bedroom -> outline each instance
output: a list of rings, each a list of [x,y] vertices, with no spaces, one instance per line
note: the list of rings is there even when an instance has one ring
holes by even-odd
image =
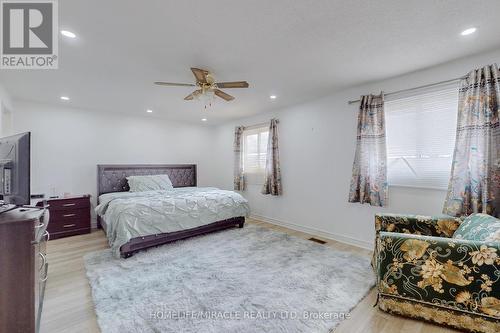
[[[30,159],[28,205],[49,208],[18,208],[0,215],[0,262],[6,269],[1,282],[17,286],[22,280],[39,279],[27,292],[0,292],[0,332],[47,332],[406,332],[500,331],[500,265],[496,243],[455,239],[454,229],[467,225],[460,219],[475,213],[489,213],[492,235],[498,227],[495,210],[473,198],[470,211],[446,213],[452,217],[428,219],[423,216],[441,216],[447,199],[458,136],[459,121],[464,82],[473,84],[470,72],[497,68],[500,57],[499,1],[464,2],[450,1],[315,1],[314,6],[308,1],[149,1],[142,4],[130,1],[38,1],[52,4],[52,35],[41,32],[32,24],[27,28],[28,42],[50,38],[57,62],[55,68],[24,68],[0,62],[0,153],[11,135],[30,132],[30,146],[16,155]],[[43,214],[50,239],[19,259],[16,243],[21,236],[9,237],[9,218],[23,209],[25,214]],[[369,171],[359,167],[357,150],[369,151],[382,142],[357,134],[363,112],[385,115],[384,156],[371,154]],[[430,264],[436,264],[436,245],[455,253],[447,244],[472,245],[470,261],[437,262],[436,277],[418,286]],[[491,97],[479,107],[490,117],[490,142],[496,147],[499,76],[486,81]],[[404,264],[400,271],[416,281],[407,286],[379,264],[392,258]],[[360,172],[380,173],[381,167],[386,169],[385,181],[371,186],[365,198]],[[384,242],[389,239],[416,247],[391,253]],[[14,6],[23,1],[1,1],[3,13],[21,11]],[[486,180],[495,205],[496,168]],[[431,246],[419,237],[406,239],[405,232],[432,236]],[[223,82],[248,82],[248,88],[224,88]],[[362,103],[355,101],[371,94],[379,103]],[[9,54],[2,43],[2,57],[18,57],[20,51]],[[16,26],[2,21],[3,36]],[[497,152],[492,148],[488,161],[495,167]],[[217,89],[235,98],[227,101],[215,93]],[[149,191],[134,190],[134,178]],[[188,86],[166,86],[154,82],[180,83]],[[454,284],[446,272],[455,272]],[[483,102],[483,96],[467,98]],[[405,213],[402,224],[396,219]]]

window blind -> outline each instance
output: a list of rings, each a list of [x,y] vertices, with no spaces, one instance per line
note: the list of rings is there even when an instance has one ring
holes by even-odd
[[[458,99],[458,90],[455,86],[432,91],[421,92],[416,95],[386,101],[385,106],[387,145],[387,175],[389,185],[426,188],[447,189],[450,175],[455,141]]]
[[[243,131],[243,152],[244,156],[243,167],[245,174],[264,174],[266,161],[269,129],[267,126],[254,128]]]

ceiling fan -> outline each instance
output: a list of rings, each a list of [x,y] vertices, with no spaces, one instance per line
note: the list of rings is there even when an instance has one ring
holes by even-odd
[[[182,83],[158,82],[154,82],[154,84],[164,86],[182,86],[197,87],[199,88],[184,98],[184,100],[192,100],[200,96],[211,94],[213,94],[227,101],[231,101],[235,98],[219,89],[222,88],[222,89],[235,88],[248,88],[249,86],[248,82],[244,81],[226,82],[215,82],[213,75],[209,71],[197,68],[190,68],[196,79],[196,84]]]

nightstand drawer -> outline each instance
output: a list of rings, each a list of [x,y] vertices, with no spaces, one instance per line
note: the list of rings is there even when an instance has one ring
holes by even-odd
[[[70,197],[48,199],[46,202],[48,204],[50,213],[50,222],[47,229],[50,234],[50,239],[57,239],[63,237],[71,236],[89,233],[91,232],[91,214],[90,195],[83,195]],[[45,203],[41,201],[36,205],[40,206]]]
[[[49,208],[52,214],[54,211],[61,210],[72,210],[81,208],[85,208],[89,209],[90,207],[88,198],[76,198],[72,199],[60,199],[50,200],[49,203]]]
[[[52,225],[52,226],[49,231],[51,235],[55,235],[58,233],[71,231],[79,229],[90,229],[90,226],[87,220],[81,219],[74,219],[76,220],[67,221],[63,223],[55,225]]]
[[[65,210],[61,210],[51,211],[51,220],[48,227],[50,233],[54,232],[67,231],[77,229],[86,228],[90,228],[90,208],[81,208],[79,209]]]
[[[90,207],[85,207],[83,208],[67,210],[55,210],[55,211],[50,208],[50,221],[49,226],[52,224],[56,224],[67,221],[75,219],[90,219]]]

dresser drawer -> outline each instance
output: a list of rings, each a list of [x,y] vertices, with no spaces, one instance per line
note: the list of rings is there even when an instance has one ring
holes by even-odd
[[[44,294],[46,283],[48,276],[48,264],[46,255],[41,250],[39,245],[34,245],[35,257],[35,275],[34,279],[35,283],[34,297],[35,319],[35,325],[36,329],[35,332],[39,331],[41,315],[43,306]]]
[[[39,243],[45,240],[48,240],[48,232],[47,232],[49,221],[49,216],[50,214],[48,210],[44,210],[43,216],[38,219],[35,221],[34,230],[34,238],[33,242],[35,243]]]
[[[68,210],[59,210],[53,211],[51,210],[49,227],[54,224],[60,224],[73,219],[90,219],[90,207],[83,208],[74,209]]]
[[[56,239],[64,237],[89,233],[91,232],[91,214],[90,195],[83,195],[79,196],[60,198],[56,198],[47,200],[48,208],[50,212],[50,222],[47,229],[50,234],[50,239]],[[40,206],[45,205],[45,201],[41,201],[36,204]]]
[[[42,215],[46,212],[42,209],[35,209],[24,207],[1,213],[0,219],[0,333],[30,333],[37,332],[37,315],[42,307],[43,295],[43,283],[47,276],[47,261],[44,253],[45,241],[48,236],[44,229],[48,224]]]
[[[51,220],[48,227],[50,233],[57,232],[61,232],[84,228],[90,228],[90,208],[79,208],[81,209],[61,210],[51,211]]]
[[[89,198],[76,198],[72,199],[59,199],[50,200],[49,203],[49,208],[52,214],[56,211],[61,210],[85,208],[90,208]]]
[[[88,229],[89,233],[90,231],[90,225],[88,220],[82,219],[76,219],[72,220],[69,220],[64,223],[56,225],[52,225],[50,229],[51,236],[52,235],[53,235],[52,239],[56,239],[58,235],[62,232],[68,232],[80,229]]]

